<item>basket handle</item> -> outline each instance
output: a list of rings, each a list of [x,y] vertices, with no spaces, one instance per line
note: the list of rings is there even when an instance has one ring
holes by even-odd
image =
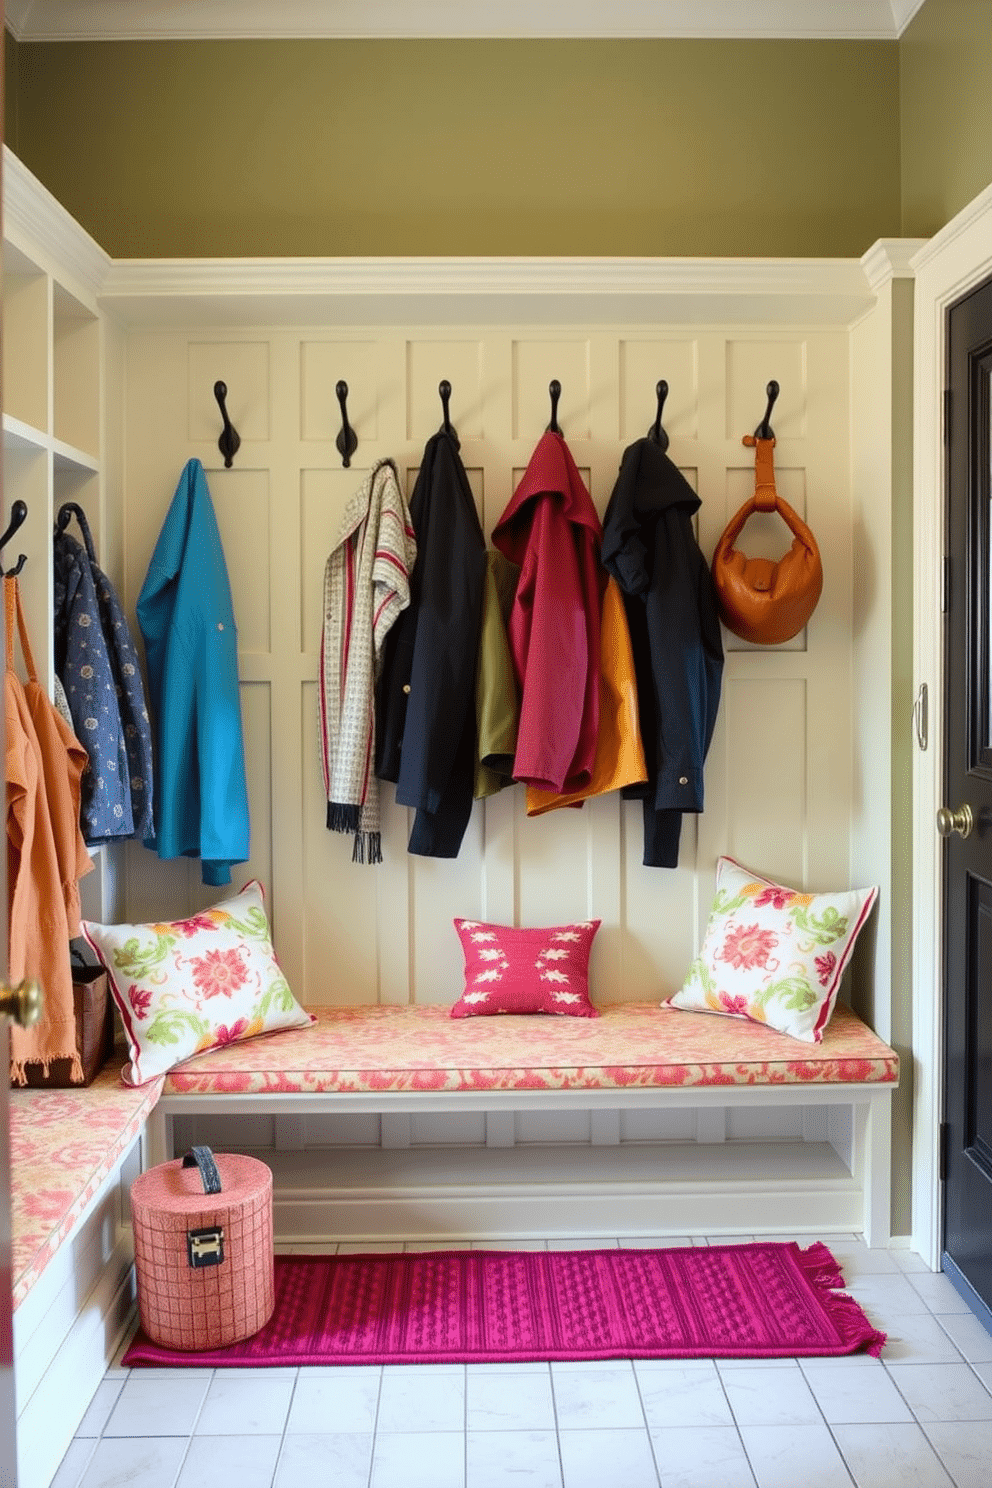
[[[219,1171],[211,1149],[204,1145],[194,1145],[181,1161],[184,1169],[196,1166],[199,1170],[205,1194],[221,1193],[222,1189]]]

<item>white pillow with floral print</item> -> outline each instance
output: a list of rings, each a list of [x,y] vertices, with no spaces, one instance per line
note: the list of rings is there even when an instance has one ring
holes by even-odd
[[[670,1007],[714,1013],[757,1021],[805,1042],[820,1042],[856,940],[877,897],[877,888],[826,893],[808,893],[783,886],[747,870],[730,857],[721,857],[717,864],[716,891],[700,955],[690,967],[683,987],[667,1002]]]
[[[237,895],[184,920],[160,923],[107,925],[83,921],[83,933],[109,974],[109,984],[128,1038],[130,1062],[121,1073],[126,1084],[142,1085],[198,1052],[262,1034],[310,1025],[314,1020],[296,1001],[272,951],[261,885],[253,880]]]

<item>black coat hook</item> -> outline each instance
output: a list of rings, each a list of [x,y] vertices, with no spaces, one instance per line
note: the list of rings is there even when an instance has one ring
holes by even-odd
[[[766,386],[767,404],[763,420],[754,432],[756,438],[767,439],[775,438],[769,421],[773,407],[779,395],[780,387],[778,381],[770,380]]]
[[[224,425],[222,433],[218,441],[218,448],[224,456],[225,467],[230,468],[233,463],[233,459],[239,448],[241,441],[238,433],[231,423],[226,408],[227,386],[222,380],[214,383],[214,394],[219,406]]]
[[[438,391],[442,402],[443,420],[441,432],[447,433],[452,440],[456,449],[461,448],[457,433],[450,421],[449,412],[449,403],[452,389],[449,381],[445,379],[439,383]]]
[[[21,499],[17,499],[12,505],[8,527],[0,539],[0,552],[25,522],[28,509],[26,503]],[[12,577],[20,573],[26,561],[26,555],[21,553],[14,567],[5,571],[5,576]]]
[[[59,510],[56,520],[56,531],[63,534],[74,516],[83,520],[84,514],[80,506],[73,502],[65,502]]]
[[[342,464],[344,468],[350,468],[350,459],[357,449],[358,445],[357,435],[348,422],[346,403],[348,392],[347,382],[341,380],[337,382],[335,391],[339,402],[342,420],[342,427],[336,439],[336,448],[342,456]]]
[[[557,412],[558,404],[561,393],[561,383],[556,379],[549,383],[549,393],[551,401],[551,420],[545,431],[559,434],[563,433],[557,421]]]
[[[667,451],[669,444],[669,438],[661,422],[664,405],[668,395],[669,387],[668,382],[663,379],[656,384],[657,407],[656,419],[648,432],[648,438],[659,445],[662,451]]]

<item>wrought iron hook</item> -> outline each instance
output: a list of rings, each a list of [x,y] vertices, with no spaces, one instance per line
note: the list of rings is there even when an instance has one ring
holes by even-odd
[[[241,442],[239,434],[231,423],[226,408],[227,386],[222,380],[214,383],[214,395],[218,403],[223,420],[223,431],[218,441],[218,448],[224,456],[225,467],[230,468],[233,463],[233,459],[239,448]]]
[[[348,392],[347,381],[341,380],[337,382],[335,391],[339,402],[342,420],[342,427],[336,439],[336,447],[342,457],[342,464],[344,468],[350,468],[350,459],[357,449],[358,445],[357,435],[348,422],[346,403]]]
[[[442,402],[443,420],[441,432],[448,434],[457,449],[461,448],[457,433],[450,421],[449,412],[449,403],[452,390],[450,382],[445,379],[439,383],[438,391]]]
[[[772,380],[767,383],[766,392],[768,401],[763,419],[754,432],[756,438],[765,439],[771,439],[775,437],[769,421],[773,407],[779,395],[780,387],[778,381]]]
[[[0,539],[0,552],[25,522],[28,510],[27,505],[22,499],[17,499],[12,505],[8,527]],[[26,555],[21,553],[14,567],[4,571],[6,577],[13,577],[20,573],[26,561]]]
[[[549,383],[549,393],[551,401],[551,420],[545,431],[559,434],[563,433],[557,421],[557,412],[558,404],[561,393],[561,383],[556,379]]]
[[[67,501],[60,508],[56,518],[56,528],[59,533],[64,533],[74,516],[80,521],[80,526],[85,520],[85,514],[78,503]]]
[[[669,391],[669,386],[666,380],[662,379],[656,385],[657,407],[656,419],[648,432],[648,438],[659,445],[663,452],[669,448],[669,438],[661,422],[664,405]]]

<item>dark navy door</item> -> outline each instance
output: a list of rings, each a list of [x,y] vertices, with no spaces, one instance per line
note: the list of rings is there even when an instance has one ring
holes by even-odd
[[[945,697],[945,795],[937,825],[944,837],[945,1056],[944,1151],[944,1269],[987,1324],[992,1326],[992,706],[990,620],[992,585],[992,279],[955,304],[948,313],[947,477],[947,527]]]

